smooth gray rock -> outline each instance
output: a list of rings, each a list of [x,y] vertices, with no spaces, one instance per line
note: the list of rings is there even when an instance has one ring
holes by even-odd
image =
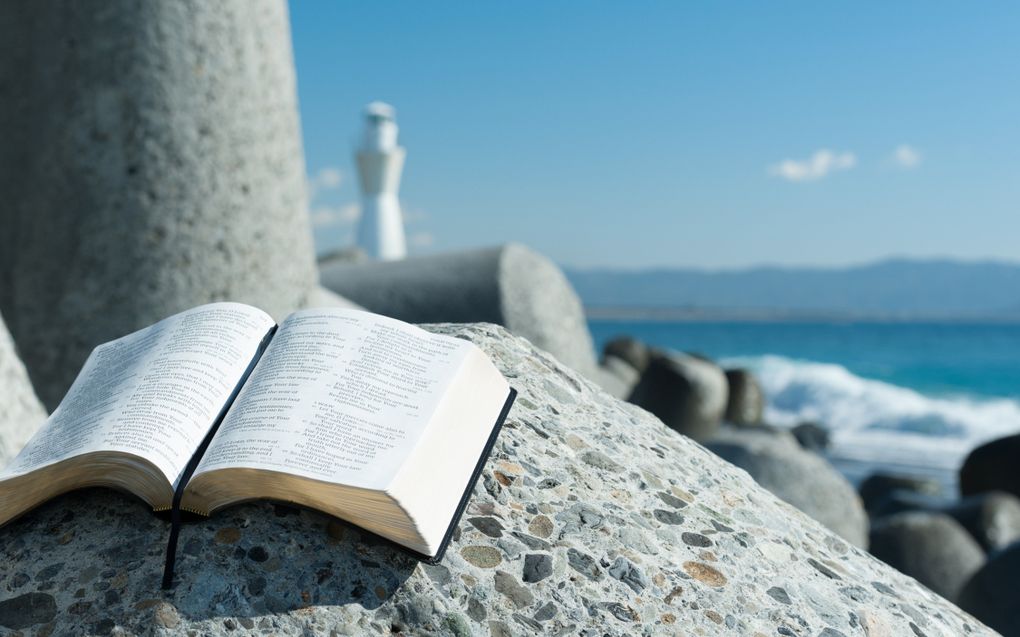
[[[607,360],[612,357],[624,360],[640,373],[644,372],[648,365],[651,355],[651,349],[642,342],[628,336],[620,336],[612,339],[603,346],[603,359]]]
[[[182,530],[176,587],[167,594],[158,589],[168,528],[136,499],[109,490],[69,493],[0,530],[0,618],[7,609],[31,609],[13,620],[26,634],[262,635],[608,635],[862,635],[993,635],[991,631],[923,587],[855,548],[755,484],[748,475],[667,428],[643,410],[614,399],[556,360],[496,326],[444,325],[429,329],[470,339],[483,348],[520,393],[442,563],[431,567],[321,514],[252,503],[238,505]]]
[[[1020,637],[1020,607],[1017,597],[1020,586],[1020,543],[1016,543],[1006,550],[994,556],[966,583],[959,596],[959,604],[961,608],[970,613],[1006,637]]]
[[[655,352],[628,400],[633,403],[653,413],[671,428],[696,440],[706,440],[712,436],[722,420],[727,403],[728,390],[725,376],[721,368],[709,361],[685,354],[668,354]]]
[[[962,587],[968,580],[985,562],[985,556],[979,545],[955,520],[944,514],[924,512],[906,512],[887,517],[877,521],[872,527],[870,535],[870,552],[888,564],[917,580],[948,600],[955,602]]]
[[[963,498],[942,510],[962,525],[977,541],[985,551],[990,553],[1001,550],[1020,540],[1020,499],[1011,494],[1003,492],[991,492]]]
[[[878,507],[869,512],[875,517],[887,516],[906,511],[925,511],[945,514],[957,521],[975,539],[985,552],[991,553],[1003,549],[1020,540],[1020,500],[1011,494],[1000,492],[983,493],[947,503],[946,499],[907,491],[894,491],[883,499]]]
[[[964,496],[993,491],[1004,491],[1020,497],[1020,467],[1017,460],[1020,456],[1020,434],[994,440],[976,448],[969,453],[960,470],[959,481],[960,492]]]
[[[548,259],[521,245],[509,244],[498,247],[411,258],[399,261],[354,263],[331,262],[321,265],[321,279],[323,285],[371,311],[410,322],[488,322],[506,326],[512,333],[522,336],[576,370],[595,377],[596,363],[593,344],[580,300],[560,269]]]
[[[761,424],[765,405],[765,396],[760,384],[752,372],[745,369],[727,369],[725,373],[728,386],[728,399],[724,418],[728,421],[740,425],[754,425]]]
[[[788,432],[753,429],[737,429],[728,427],[719,430],[714,438],[705,443],[707,448],[727,461],[747,471],[759,484],[779,497],[817,520],[854,545],[863,548],[867,548],[868,519],[859,498],[850,483],[819,455],[803,450]]]
[[[790,432],[801,446],[805,449],[814,452],[821,453],[827,450],[830,444],[830,435],[828,430],[817,423],[811,422],[804,422],[796,425],[790,429]]]
[[[886,500],[896,492],[907,492],[930,498],[936,498],[943,496],[941,484],[935,479],[915,476],[896,475],[879,472],[868,476],[859,485],[858,490],[866,508],[870,512],[878,511],[884,505]]]
[[[622,400],[627,400],[640,379],[640,373],[626,361],[613,355],[604,357],[593,380],[611,395]]]
[[[248,302],[278,317],[303,305],[317,282],[309,219],[287,8],[284,0],[225,0],[214,2],[144,2],[111,0],[95,3],[59,3],[15,0],[0,3],[0,244],[0,306],[43,403],[54,408],[93,347],[185,309],[218,299]]]
[[[934,496],[907,490],[895,490],[882,497],[878,502],[872,503],[871,508],[865,507],[872,519],[876,519],[909,511],[919,511],[942,512],[948,501],[946,497]]]
[[[0,470],[17,454],[48,415],[36,396],[24,366],[19,358],[15,345],[0,315]]]

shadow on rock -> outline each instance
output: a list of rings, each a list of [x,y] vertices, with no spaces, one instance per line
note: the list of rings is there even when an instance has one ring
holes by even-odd
[[[7,565],[0,580],[0,625],[12,629],[30,628],[55,634],[74,629],[105,634],[117,626],[132,632],[175,627],[198,620],[220,619],[225,629],[274,629],[274,616],[316,606],[337,607],[338,616],[349,605],[360,617],[389,601],[387,617],[377,619],[393,630],[416,622],[422,609],[400,602],[401,588],[419,562],[388,544],[326,515],[262,503],[244,504],[221,511],[209,519],[187,525],[181,530],[175,586],[170,592],[159,588],[170,525],[153,515],[142,501],[111,491],[96,489],[74,492],[55,499],[0,530],[0,563]]]

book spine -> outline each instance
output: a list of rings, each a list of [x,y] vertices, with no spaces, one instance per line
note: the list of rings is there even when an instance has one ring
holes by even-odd
[[[279,327],[275,325],[264,337],[250,363],[217,417],[213,425],[190,460],[180,478],[176,487],[171,508],[171,530],[167,548],[162,585],[163,590],[172,589],[175,567],[176,551],[182,523],[181,518],[181,501],[187,484],[205,453],[221,423],[268,346]],[[206,516],[209,514],[199,512],[189,509],[184,509],[190,512]]]

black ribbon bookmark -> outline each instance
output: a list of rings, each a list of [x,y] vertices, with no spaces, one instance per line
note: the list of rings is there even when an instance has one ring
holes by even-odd
[[[180,478],[174,493],[170,515],[171,523],[171,529],[167,549],[162,584],[162,589],[167,590],[172,589],[173,583],[177,545],[182,524],[182,514],[180,506],[184,491],[189,481],[228,411],[268,346],[279,326],[273,326],[263,339],[258,348],[256,353],[197,450],[190,460]]]

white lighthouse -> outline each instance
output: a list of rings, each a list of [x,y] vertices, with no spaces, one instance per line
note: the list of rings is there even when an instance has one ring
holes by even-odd
[[[365,124],[361,145],[356,154],[362,194],[362,210],[357,235],[357,243],[370,258],[385,260],[403,259],[406,255],[406,244],[401,211],[397,194],[406,152],[397,143],[398,127],[395,121],[395,109],[390,105],[380,102],[372,102],[365,107]]]

